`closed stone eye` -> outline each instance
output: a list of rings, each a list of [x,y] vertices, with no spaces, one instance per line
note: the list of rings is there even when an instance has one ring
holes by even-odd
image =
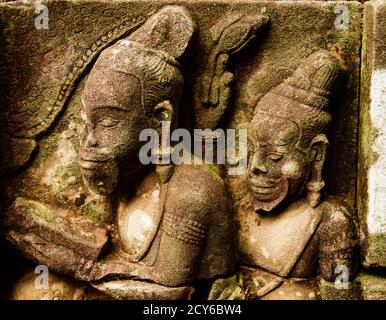
[[[268,157],[270,160],[277,161],[281,160],[283,157],[283,155],[278,154],[274,154],[272,153],[268,155]]]
[[[118,123],[118,121],[110,118],[105,118],[100,121],[100,124],[105,127],[113,127],[117,125]]]

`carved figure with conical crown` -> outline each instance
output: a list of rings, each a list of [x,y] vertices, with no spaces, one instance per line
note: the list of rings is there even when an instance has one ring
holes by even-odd
[[[345,271],[345,281],[350,282],[356,271],[356,249],[357,241],[355,216],[352,209],[343,201],[324,193],[323,167],[325,162],[328,143],[328,130],[331,120],[330,110],[334,105],[334,99],[345,78],[345,71],[340,61],[326,50],[321,50],[312,54],[303,61],[292,75],[270,91],[258,102],[249,128],[248,137],[249,158],[246,181],[249,192],[243,200],[245,204],[240,211],[236,213],[239,224],[238,237],[241,267],[237,276],[226,280],[218,280],[211,293],[211,298],[262,299],[320,299],[319,279],[326,285],[333,286],[337,276]]]

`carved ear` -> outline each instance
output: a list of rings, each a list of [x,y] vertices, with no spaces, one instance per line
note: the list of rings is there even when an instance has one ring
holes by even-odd
[[[173,123],[175,113],[172,105],[169,100],[165,100],[155,105],[151,121],[153,127],[158,133],[161,143],[159,148],[156,153],[158,154],[158,162],[156,168],[157,176],[161,184],[168,182],[172,176],[173,170],[173,166],[170,162],[170,157],[173,149],[170,145],[170,141],[171,131]]]
[[[170,146],[170,138],[171,132],[174,122],[174,109],[172,105],[169,100],[164,100],[156,105],[153,110],[153,113],[151,118],[151,122],[152,128],[156,130],[160,138],[161,144],[160,150],[158,152],[162,153],[167,152]]]
[[[326,156],[327,148],[329,143],[325,134],[319,134],[313,138],[310,144],[310,152],[309,156],[312,163],[312,168],[310,180],[307,184],[306,188],[308,192],[307,195],[307,199],[311,207],[316,207],[320,203],[321,197],[321,191],[325,185],[322,175],[323,168]]]
[[[322,162],[323,165],[324,163],[327,150],[327,149],[329,142],[325,134],[319,134],[313,138],[310,144],[310,156],[312,161]]]
[[[169,100],[164,100],[156,105],[153,110],[151,121],[153,128],[157,130],[161,128],[162,124],[163,121],[167,122],[168,121],[173,122],[174,118],[174,109],[172,105]]]

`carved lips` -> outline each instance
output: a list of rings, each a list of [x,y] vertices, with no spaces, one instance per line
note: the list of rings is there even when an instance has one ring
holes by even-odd
[[[93,169],[97,167],[99,167],[109,161],[109,158],[105,156],[93,154],[84,154],[80,153],[79,156],[79,164],[82,169]]]
[[[280,181],[282,180],[278,179],[275,179],[277,180],[262,178],[257,178],[249,176],[249,183],[251,190],[255,193],[263,195],[269,195],[273,193],[278,189]]]
[[[248,180],[249,187],[253,194],[255,200],[254,203],[255,210],[259,210],[270,211],[282,202],[286,197],[288,193],[289,187],[289,183],[287,179],[274,179],[257,177],[249,175]]]
[[[96,168],[101,166],[103,164],[107,162],[105,161],[101,161],[85,160],[81,160],[83,159],[79,160],[79,164],[82,169],[92,170]]]

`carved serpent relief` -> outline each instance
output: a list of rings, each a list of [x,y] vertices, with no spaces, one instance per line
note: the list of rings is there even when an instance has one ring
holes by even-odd
[[[274,71],[275,83],[261,81],[260,98],[254,99],[253,74],[275,64],[261,56],[266,34],[271,32],[270,13],[275,17],[274,8],[266,14],[241,8],[222,15],[219,10],[212,22],[206,10],[196,11],[188,4],[149,7],[136,18],[123,19],[80,51],[65,76],[54,103],[27,106],[27,112],[43,115],[44,120],[26,117],[26,127],[13,118],[23,118],[24,109],[7,118],[4,139],[12,137],[34,145],[16,162],[4,161],[0,173],[6,173],[1,234],[23,257],[49,268],[52,287],[41,291],[33,289],[31,274],[15,279],[9,296],[16,299],[84,299],[103,298],[126,299],[190,299],[202,281],[208,281],[210,288],[203,295],[210,299],[320,299],[319,282],[334,283],[336,266],[347,266],[350,282],[354,278],[357,267],[357,235],[355,214],[346,202],[324,192],[323,172],[330,136],[328,131],[338,96],[345,87],[351,71],[339,53],[320,48],[330,47],[318,39],[291,61],[292,66],[283,73]],[[171,129],[177,127],[192,108],[189,125],[196,128],[243,127],[248,122],[248,168],[245,176],[237,177],[239,185],[232,185],[221,166],[202,164],[169,164],[143,165],[137,155],[144,143],[137,138],[144,129],[153,128],[162,136],[161,124],[167,121]],[[23,155],[23,147],[9,153]],[[292,75],[284,80],[283,75],[296,68]],[[249,59],[245,70],[237,67]],[[252,109],[254,114],[246,121],[247,115]],[[35,150],[38,140],[41,150]]]

